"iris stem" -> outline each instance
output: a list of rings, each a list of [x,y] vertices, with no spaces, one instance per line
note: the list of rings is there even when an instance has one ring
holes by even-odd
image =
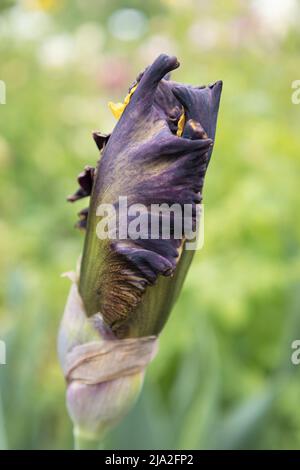
[[[98,439],[94,439],[92,436],[85,435],[79,432],[76,432],[76,428],[74,431],[74,449],[77,450],[100,450],[104,448],[102,446]]]

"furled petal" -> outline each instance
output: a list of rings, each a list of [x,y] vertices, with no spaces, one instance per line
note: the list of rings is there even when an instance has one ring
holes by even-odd
[[[201,124],[210,139],[214,139],[215,137],[217,119],[222,88],[222,81],[217,81],[217,82],[206,87],[191,87],[178,84],[174,84],[172,90],[174,94],[184,107],[186,111],[186,120],[192,119],[197,122],[201,123]]]
[[[93,131],[93,137],[96,144],[99,150],[102,151],[108,140],[110,136],[110,134],[104,134],[100,132],[95,131],[94,133]]]
[[[157,240],[149,239],[149,232],[144,239],[134,240],[127,236],[123,238],[118,230],[113,240],[100,240],[95,232],[100,219],[96,214],[99,204],[113,204],[118,211],[118,218],[130,223],[130,217],[119,208],[119,196],[126,196],[128,205],[143,204],[147,209],[146,217],[152,217],[151,204],[185,205],[190,203],[194,214],[202,196],[203,183],[212,148],[221,89],[221,82],[211,86],[198,88],[178,84],[164,78],[168,73],[179,66],[177,58],[161,55],[139,78],[122,111],[120,118],[104,148],[97,170],[92,193],[86,240],[82,261],[79,287],[88,316],[100,312],[108,325],[118,337],[158,334],[163,325],[180,289],[192,255],[184,255],[184,237],[174,238],[175,220],[171,221],[171,237],[167,240],[160,235]],[[176,136],[181,118],[182,137]]]
[[[91,194],[94,176],[94,168],[90,166],[86,166],[83,172],[81,172],[78,176],[77,180],[79,184],[79,188],[73,195],[69,196],[68,196],[67,200],[70,202],[75,202],[75,201],[88,196]]]

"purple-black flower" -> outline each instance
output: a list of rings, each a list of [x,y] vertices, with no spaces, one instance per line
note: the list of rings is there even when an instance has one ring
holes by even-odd
[[[109,106],[119,120],[111,134],[107,135],[95,132],[93,136],[101,155],[95,169],[87,166],[78,178],[79,188],[68,200],[72,202],[90,195],[90,206],[79,213],[79,227],[86,230],[84,250],[78,273],[69,274],[73,282],[61,324],[58,341],[59,357],[67,383],[67,407],[74,425],[74,435],[78,446],[89,446],[96,442],[121,419],[137,398],[147,365],[153,358],[157,349],[158,336],[177,298],[193,256],[194,249],[188,249],[191,235],[195,237],[202,199],[204,179],[213,148],[222,83],[199,87],[184,85],[171,81],[169,73],[180,65],[176,58],[161,54],[133,83],[124,102]],[[186,222],[190,223],[191,233],[186,230]],[[137,218],[133,209],[140,214]]]
[[[193,255],[185,250],[186,240],[183,231],[180,238],[174,236],[176,220],[171,218],[170,238],[165,240],[160,231],[158,239],[145,236],[137,240],[124,235],[131,220],[129,213],[123,214],[119,202],[120,197],[126,196],[129,206],[140,204],[147,208],[144,218],[151,219],[153,205],[188,205],[192,207],[192,216],[196,218],[197,208],[201,202],[204,179],[213,148],[222,85],[220,81],[208,86],[195,87],[174,82],[169,79],[169,73],[179,66],[178,59],[161,54],[137,79],[131,87],[125,105],[118,105],[117,112],[120,118],[110,136],[94,133],[94,138],[101,153],[95,172],[88,167],[79,179],[80,188],[70,200],[92,193],[88,213],[81,213],[80,226],[87,226],[84,250],[81,265],[79,288],[88,317],[100,312],[105,322],[117,337],[142,336],[159,333],[177,297]],[[117,211],[118,227],[114,236],[104,240],[97,237],[97,225],[101,217],[97,216],[97,207],[110,203]]]

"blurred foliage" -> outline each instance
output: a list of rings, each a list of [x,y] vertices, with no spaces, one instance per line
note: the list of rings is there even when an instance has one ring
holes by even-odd
[[[2,0],[0,20],[1,79],[7,84],[7,105],[0,105],[0,177],[1,181],[0,258],[1,279],[0,300],[0,338],[7,343],[7,366],[0,366],[0,448],[72,448],[71,426],[65,409],[64,382],[56,357],[56,334],[69,287],[68,281],[60,279],[60,273],[74,268],[83,243],[83,236],[72,228],[81,205],[67,205],[64,198],[75,189],[75,177],[84,165],[96,163],[97,151],[91,137],[91,130],[109,131],[115,123],[105,104],[111,99],[121,100],[134,77],[160,52],[176,53],[183,66],[173,75],[176,80],[202,85],[223,78],[224,86],[216,144],[205,187],[205,246],[196,256],[181,296],[161,337],[159,354],[149,368],[143,393],[137,405],[123,422],[107,439],[107,448],[275,448],[292,449],[300,446],[300,416],[299,405],[300,369],[290,363],[291,342],[300,337],[299,249],[300,227],[298,222],[300,154],[299,127],[300,107],[291,103],[291,82],[299,78],[299,11],[297,2],[231,0],[227,2],[186,0],[146,1],[24,0],[19,2]]]

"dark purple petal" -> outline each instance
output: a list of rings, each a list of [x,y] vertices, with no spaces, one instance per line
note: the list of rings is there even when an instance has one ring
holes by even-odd
[[[97,239],[96,226],[99,220],[96,216],[98,204],[109,203],[118,208],[119,196],[127,196],[129,204],[143,204],[148,208],[146,217],[151,217],[151,204],[177,204],[181,207],[190,203],[195,216],[197,204],[202,200],[203,183],[212,148],[221,91],[221,81],[212,86],[199,88],[177,84],[163,78],[179,65],[176,58],[162,55],[138,78],[138,85],[105,146],[99,162],[92,195],[86,242],[82,262],[79,288],[88,316],[100,312],[106,322],[118,336],[157,334],[163,323],[163,319],[153,320],[146,319],[142,299],[148,289],[161,277],[173,275],[177,278],[177,267],[181,262],[184,239],[177,239],[174,235],[175,219],[171,219],[171,236],[168,241],[159,236],[159,240],[144,239],[123,240],[118,233],[114,241]],[[178,121],[184,109],[186,121],[182,137],[176,137]],[[174,298],[172,291],[165,293],[164,317],[168,314],[171,307],[169,300]],[[144,325],[136,326],[138,316],[143,316]],[[135,322],[135,330],[131,332],[131,326]],[[153,288],[153,297],[159,289]],[[156,297],[158,304],[164,300]]]
[[[69,196],[68,196],[67,200],[70,202],[74,202],[82,198],[89,196],[91,193],[93,184],[95,167],[94,168],[90,166],[86,166],[83,172],[80,173],[77,179],[78,182],[80,187],[79,188],[73,195]]]
[[[174,84],[172,90],[177,99],[181,102],[185,109],[187,120],[192,119],[197,122],[199,122],[207,134],[209,138],[214,139],[216,130],[216,125],[221,93],[222,91],[222,81],[217,81],[217,82],[206,87],[196,88],[198,87],[185,86],[177,84]]]
[[[95,131],[92,135],[97,146],[100,151],[103,150],[103,149],[107,142],[110,136],[110,134],[105,134]]]
[[[75,227],[80,229],[85,230],[87,226],[87,222],[89,210],[89,208],[84,208],[78,213],[79,219],[75,226]]]

